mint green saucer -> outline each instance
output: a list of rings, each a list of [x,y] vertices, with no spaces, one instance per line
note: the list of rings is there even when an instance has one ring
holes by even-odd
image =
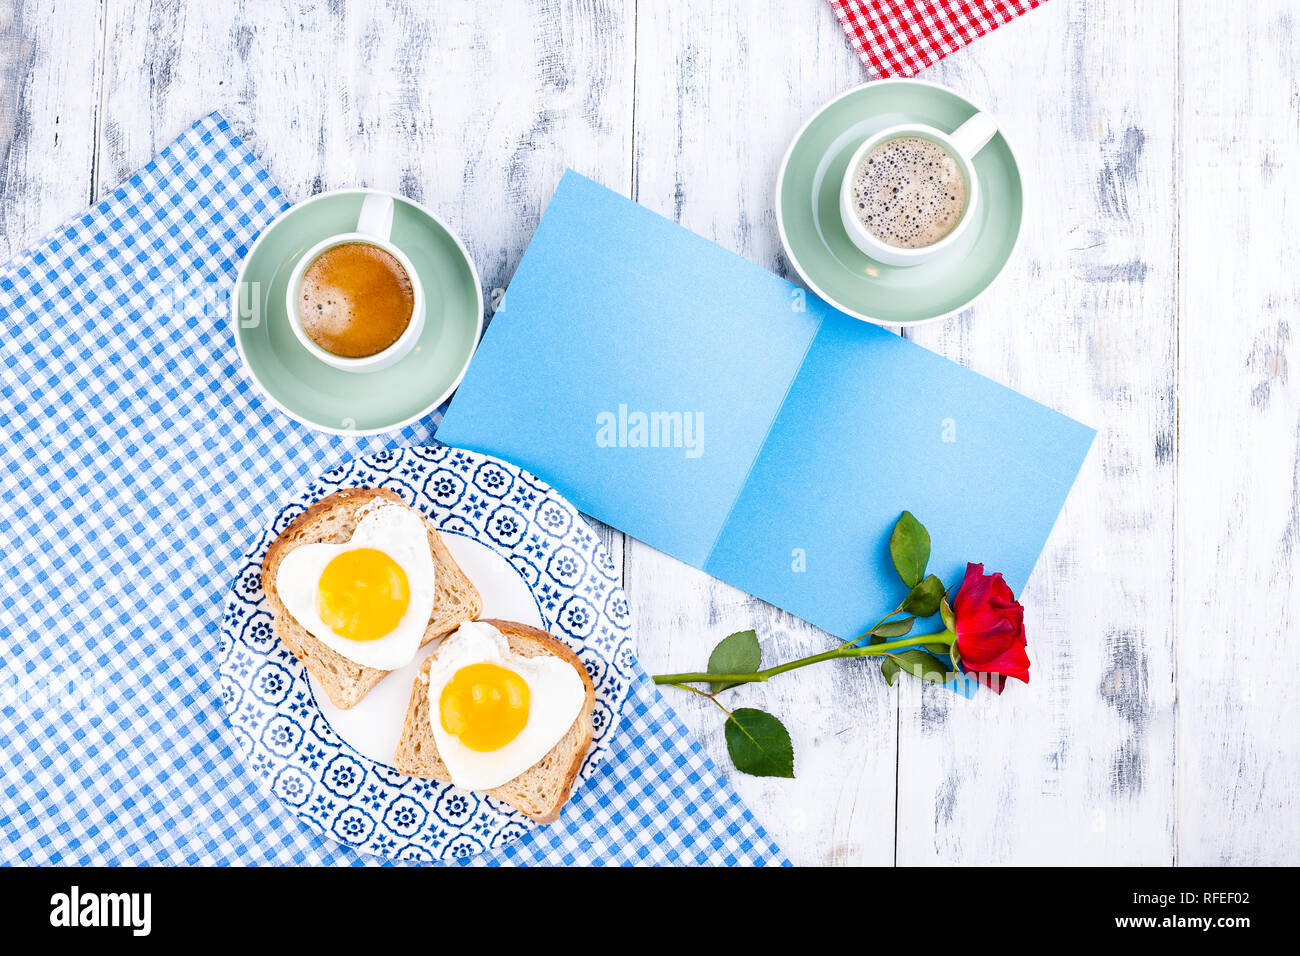
[[[426,326],[411,353],[387,369],[361,373],[336,370],[310,354],[296,338],[286,313],[286,285],[300,256],[327,236],[354,231],[364,195],[380,190],[351,189],[319,194],[289,209],[261,234],[242,265],[232,297],[232,319],[238,347],[248,373],[273,405],[308,426],[337,434],[371,434],[404,426],[428,414],[450,395],[462,377],[482,331],[483,305],[479,276],[463,244],[434,215],[415,202],[395,195],[391,241],[406,254],[419,276],[426,297]]]
[[[838,203],[840,186],[852,153],[872,133],[892,125],[919,122],[951,132],[980,108],[947,88],[919,80],[898,79],[872,82],[844,93],[820,109],[794,138],[777,179],[776,208],[781,238],[790,261],[812,291],[846,314],[878,324],[909,325],[947,317],[968,307],[999,275],[1018,243],[1023,217],[1023,196],[1020,169],[1006,137],[999,132],[977,155],[974,163],[982,191],[975,221],[953,248],[922,264],[907,267],[889,266],[870,259],[853,244],[842,225]]]

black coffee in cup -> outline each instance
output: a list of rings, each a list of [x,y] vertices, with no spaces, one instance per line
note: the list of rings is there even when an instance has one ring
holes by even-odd
[[[298,315],[303,331],[320,348],[342,358],[364,358],[382,351],[395,343],[405,331],[413,315],[414,293],[410,276],[394,256],[378,246],[358,240],[330,247],[314,259],[304,274],[299,288]]]

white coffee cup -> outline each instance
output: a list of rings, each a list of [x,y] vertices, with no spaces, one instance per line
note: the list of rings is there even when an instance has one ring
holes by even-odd
[[[876,261],[890,265],[905,266],[919,264],[952,247],[974,219],[974,213],[979,200],[979,182],[973,166],[974,157],[998,131],[993,119],[986,113],[977,113],[950,134],[933,127],[919,123],[895,125],[875,133],[860,145],[851,158],[842,183],[840,197],[841,218],[850,239],[863,252]],[[858,168],[868,154],[883,142],[901,137],[918,137],[937,143],[956,160],[966,181],[967,195],[965,207],[957,224],[946,236],[926,247],[907,248],[890,245],[872,234],[857,216],[853,188]]]
[[[402,359],[411,351],[421,334],[425,320],[425,299],[419,277],[408,257],[390,240],[394,211],[393,196],[381,193],[369,193],[365,197],[355,230],[327,238],[310,248],[300,259],[289,280],[286,303],[290,324],[298,340],[311,354],[332,367],[351,372],[370,372],[389,367]],[[407,327],[394,343],[380,352],[360,358],[342,357],[326,351],[313,342],[302,327],[299,309],[301,286],[306,271],[319,256],[331,248],[349,243],[365,243],[385,251],[397,261],[409,277],[413,298],[412,312]]]

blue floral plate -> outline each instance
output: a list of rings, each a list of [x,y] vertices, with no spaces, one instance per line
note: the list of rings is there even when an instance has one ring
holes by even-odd
[[[262,556],[278,534],[313,502],[345,486],[390,488],[435,523],[448,547],[484,597],[484,614],[537,624],[568,643],[583,662],[596,687],[595,739],[574,787],[589,778],[606,752],[635,673],[628,604],[609,554],[573,506],[545,483],[507,462],[447,445],[391,451],[359,459],[323,475],[277,514],[242,561],[225,609],[219,653],[220,683],[230,720],[245,756],[275,796],[313,830],[368,853],[405,860],[448,860],[503,846],[536,825],[509,806],[486,795],[403,774],[385,762],[393,754],[415,673],[431,645],[407,668],[390,674],[349,712],[335,709],[275,634],[260,580]]]

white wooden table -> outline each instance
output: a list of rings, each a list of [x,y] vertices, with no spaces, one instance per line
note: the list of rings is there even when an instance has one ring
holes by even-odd
[[[1025,595],[1033,683],[969,701],[905,680],[889,690],[874,668],[848,662],[803,670],[742,694],[786,719],[796,741],[795,781],[734,777],[742,795],[796,863],[1295,863],[1300,857],[1300,686],[1294,665],[1300,616],[1300,383],[1289,380],[1300,294],[1300,17],[1286,0],[1227,5],[1213,0],[1053,0],[925,72],[988,106],[1015,140],[1031,192],[1024,245],[995,290],[962,317],[908,336],[1101,430]],[[778,164],[792,134],[820,103],[867,78],[824,0],[558,0],[528,3],[226,3],[189,0],[0,0],[0,259],[21,249],[126,177],[201,114],[220,108],[292,199],[356,183],[398,190],[432,206],[465,238],[489,295],[507,284],[561,171],[568,165],[789,278],[771,201]],[[641,658],[651,671],[695,669],[721,635],[754,625],[771,661],[827,648],[828,635],[606,528],[632,603]],[[717,710],[683,692],[673,701],[718,762],[727,765]]]

